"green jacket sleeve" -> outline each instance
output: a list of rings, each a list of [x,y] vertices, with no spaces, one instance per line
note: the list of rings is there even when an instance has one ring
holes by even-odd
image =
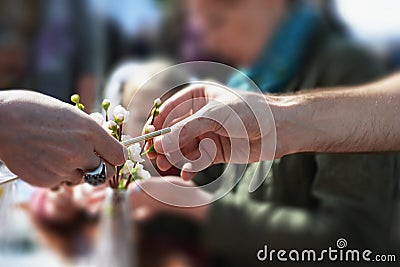
[[[334,246],[337,239],[343,237],[354,245],[365,244],[378,247],[386,242],[393,209],[395,190],[399,175],[397,154],[382,153],[378,154],[331,154],[291,155],[273,163],[273,169],[269,174],[270,178],[254,194],[247,191],[252,175],[257,175],[257,164],[251,164],[236,189],[211,205],[206,230],[206,242],[216,251],[220,252],[227,258],[250,263],[257,263],[256,252],[266,244],[276,249],[291,247],[324,247],[328,245]],[[305,72],[298,87],[303,88],[312,88],[363,83],[378,78],[383,72],[380,64],[365,51],[347,43],[337,42],[320,53],[315,61]]]

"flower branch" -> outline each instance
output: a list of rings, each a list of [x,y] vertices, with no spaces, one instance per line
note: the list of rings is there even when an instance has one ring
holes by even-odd
[[[141,147],[138,143],[131,145],[128,149],[128,158],[124,164],[120,166],[116,166],[116,171],[114,176],[109,181],[109,186],[114,189],[126,190],[132,181],[150,178],[150,173],[146,170],[144,168],[142,164],[145,160],[141,157],[150,152],[154,151],[154,145],[151,140],[146,140]],[[119,105],[114,108],[112,113],[110,113],[111,102],[107,99],[103,99],[102,106],[105,114],[104,116],[98,112],[90,114],[90,117],[97,123],[103,127],[106,131],[120,142],[124,141],[131,138],[130,136],[124,134],[124,124],[128,122],[130,114],[125,108]],[[151,123],[146,127],[145,132],[148,133],[153,132],[155,129],[153,125],[155,117],[159,114],[159,109],[162,103],[160,99],[155,99],[151,112]],[[71,100],[75,105],[78,108],[83,111],[85,107],[80,101],[80,96],[76,94],[71,96]],[[144,151],[144,149],[149,142],[151,142],[151,146],[148,150]]]

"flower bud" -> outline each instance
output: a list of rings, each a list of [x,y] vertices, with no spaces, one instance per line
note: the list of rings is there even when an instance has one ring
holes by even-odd
[[[127,122],[129,119],[130,112],[125,109],[125,108],[120,105],[119,105],[115,107],[113,111],[114,118],[116,121],[116,122],[120,124],[123,123]]]
[[[70,98],[73,103],[78,104],[79,104],[80,100],[80,96],[77,94],[75,94],[70,97],[72,98]]]
[[[154,106],[157,108],[161,106],[162,104],[162,102],[160,98],[158,98],[154,100]]]
[[[102,106],[105,111],[107,112],[109,108],[111,103],[109,99],[104,99],[102,102]]]
[[[116,131],[118,127],[117,123],[111,120],[110,120],[106,122],[107,128],[113,131]]]
[[[145,133],[147,134],[155,131],[155,127],[152,125],[147,125],[145,129]]]

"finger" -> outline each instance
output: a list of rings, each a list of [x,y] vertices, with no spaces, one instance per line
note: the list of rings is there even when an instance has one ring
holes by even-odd
[[[179,168],[179,162],[190,160],[194,160],[198,159],[201,155],[199,148],[199,140],[196,140],[196,141],[189,144],[183,148],[178,152],[176,152],[166,155],[158,154],[157,158],[156,159],[156,164],[160,170],[165,171],[169,169],[173,166],[175,166]]]
[[[22,174],[15,172],[21,179],[25,181],[34,186],[41,187],[56,188],[60,186],[62,182],[63,177],[61,177],[51,170],[49,169],[47,170],[39,168],[40,169],[34,169],[34,173],[31,169],[28,164],[28,167],[26,168],[29,172]]]
[[[155,152],[148,152],[147,155],[148,158],[151,159],[155,159],[157,157],[157,153]],[[146,142],[146,144],[144,148],[144,151],[147,151],[153,144],[153,142]]]
[[[215,160],[215,156],[213,156],[208,152],[206,151],[211,151],[207,146],[201,145],[200,144],[199,148],[186,155],[186,159],[182,160],[184,161],[188,161],[189,160],[191,162],[187,162],[182,165],[182,162],[178,163],[180,167],[181,166],[182,166],[181,171],[181,176],[184,181],[188,181],[194,178],[195,175],[200,171],[205,169],[213,164]]]
[[[148,151],[147,156],[150,160],[156,159],[158,154],[156,153],[158,152],[149,152]]]
[[[112,178],[115,174],[116,172],[115,167],[110,164],[106,162],[105,161],[106,167],[107,181]],[[100,184],[99,186],[101,186]]]
[[[162,127],[166,120],[168,116],[170,116],[171,112],[174,112],[173,117],[176,118],[183,116],[187,113],[191,111],[193,107],[192,99],[197,99],[196,101],[198,105],[206,105],[206,100],[203,93],[205,87],[196,85],[197,86],[190,86],[178,92],[172,96],[163,103],[159,109],[159,114],[154,120],[153,125],[158,129]],[[178,106],[180,107],[177,110],[176,107]]]
[[[82,170],[78,169],[75,169],[68,178],[63,181],[63,185],[64,183],[68,183],[72,185],[77,185],[82,183],[83,181],[83,174]]]
[[[197,172],[192,172],[192,164],[190,163],[185,163],[181,171],[181,176],[184,181],[189,181],[193,179],[195,177],[196,173]]]
[[[171,127],[171,132],[162,136],[156,137],[154,141],[155,150],[159,153],[165,154],[166,153],[171,153],[188,144],[194,141],[195,139],[204,134],[216,130],[217,126],[216,122],[210,119],[206,118],[200,116],[200,113],[197,113],[176,124]]]
[[[181,105],[180,107],[175,110],[174,109],[175,115],[170,113],[168,115],[172,121],[168,122],[164,121],[162,126],[158,127],[161,129],[162,128],[168,127],[177,123],[187,118],[191,115],[191,108],[188,106],[181,109]],[[155,159],[158,153],[154,152],[148,152],[146,156],[150,159]],[[149,118],[149,119],[146,123],[143,129],[143,135],[145,132],[146,127],[150,125],[152,122],[152,118]],[[151,142],[147,142],[145,146],[145,151],[147,151],[153,143]],[[186,113],[185,114],[181,116],[182,113]],[[178,111],[178,113],[175,112],[176,111]],[[192,106],[192,104],[189,105]]]
[[[125,147],[117,140],[110,135],[100,126],[94,122],[93,125],[94,132],[93,134],[94,150],[106,161],[112,165],[117,166],[122,165],[125,161],[124,153],[127,153]]]
[[[167,156],[161,155],[159,155],[156,159],[156,164],[158,168],[162,171],[166,171],[170,169],[173,166],[166,157]]]
[[[98,168],[101,162],[101,158],[92,151],[86,153],[82,153],[77,160],[78,161],[79,159],[79,164],[78,169],[81,169],[83,172],[92,171]]]

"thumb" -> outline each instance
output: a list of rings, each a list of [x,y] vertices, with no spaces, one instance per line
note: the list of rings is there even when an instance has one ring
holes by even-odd
[[[100,126],[96,123],[93,123],[93,138],[94,148],[97,153],[106,161],[112,165],[117,166],[122,165],[125,161],[125,155],[127,154],[126,149],[121,143],[110,135]]]
[[[191,116],[171,126],[171,132],[165,135],[154,138],[154,147],[157,152],[162,154],[171,153],[178,150],[192,142],[197,138],[202,135],[208,132],[215,131],[219,125],[215,121],[209,118],[201,115],[200,111]]]

